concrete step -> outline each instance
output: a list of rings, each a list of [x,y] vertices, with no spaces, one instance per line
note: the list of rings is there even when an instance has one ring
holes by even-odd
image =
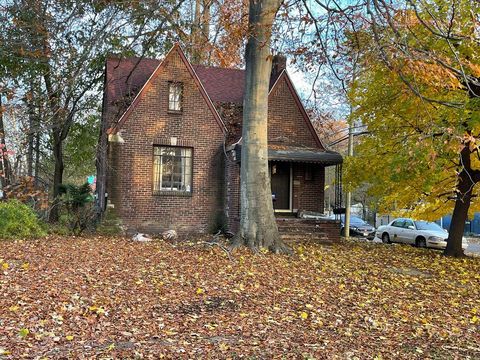
[[[290,217],[288,218],[276,218],[278,228],[282,239],[287,242],[298,242],[307,241],[325,243],[332,243],[340,241],[340,222],[335,220],[327,219],[321,219],[317,220],[313,219],[302,219]]]
[[[286,234],[280,234],[281,238],[284,239],[293,239],[297,238],[314,239],[329,239],[336,240],[340,239],[340,235],[321,234],[294,234],[288,233]]]

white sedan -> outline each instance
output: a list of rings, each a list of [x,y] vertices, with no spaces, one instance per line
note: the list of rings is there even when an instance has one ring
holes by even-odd
[[[406,218],[400,218],[394,220],[387,225],[380,226],[376,231],[376,237],[380,238],[385,243],[395,242],[415,245],[418,247],[429,247],[439,249],[445,249],[447,245],[448,232],[437,224],[433,222],[421,221],[417,221]],[[462,248],[465,249],[468,245],[464,237],[462,240]]]

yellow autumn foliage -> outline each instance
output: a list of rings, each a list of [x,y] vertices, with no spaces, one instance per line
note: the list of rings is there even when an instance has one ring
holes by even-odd
[[[454,46],[443,38],[432,33],[436,25],[431,18],[445,19],[451,6],[449,2],[442,0],[430,0],[421,5],[416,2],[418,14],[409,10],[397,13],[395,19],[396,30],[384,29],[382,48],[380,53],[378,39],[371,33],[370,46],[366,46],[361,58],[362,69],[350,88],[349,98],[354,110],[349,121],[359,121],[367,127],[368,135],[362,137],[355,149],[355,156],[345,160],[347,190],[368,184],[368,194],[379,200],[377,212],[433,220],[453,211],[458,175],[462,168],[459,155],[465,143],[465,134],[473,136],[468,143],[473,151],[470,157],[472,170],[480,170],[480,158],[477,153],[477,147],[480,143],[476,138],[480,132],[480,100],[470,95],[464,79],[480,75],[480,43],[471,36],[471,16],[478,13],[480,5],[473,2],[461,1],[458,6],[452,30],[456,38],[462,38],[462,42],[456,42]],[[480,210],[479,190],[474,186],[470,215]],[[422,22],[418,21],[423,9],[427,15]],[[363,32],[362,40],[368,37],[368,32]],[[385,57],[390,60],[388,66],[384,61]]]

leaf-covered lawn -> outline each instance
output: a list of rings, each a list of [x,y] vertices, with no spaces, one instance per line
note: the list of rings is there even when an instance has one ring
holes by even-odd
[[[443,257],[440,252],[409,247],[345,242],[334,245],[295,245],[295,257],[272,255],[254,255],[244,250],[234,253],[235,262],[231,262],[219,247],[213,249],[185,244],[175,246],[164,242],[132,243],[123,238],[51,238],[39,241],[0,241],[0,350],[1,358],[159,358],[162,354],[169,358],[392,358],[480,358],[480,261],[476,259],[451,259]]]

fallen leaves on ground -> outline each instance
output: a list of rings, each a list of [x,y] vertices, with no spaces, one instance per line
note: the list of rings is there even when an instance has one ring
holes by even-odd
[[[334,245],[308,244],[294,245],[296,255],[291,257],[267,254],[254,255],[247,250],[236,250],[233,263],[220,248],[201,247],[192,243],[171,244],[164,242],[134,243],[122,238],[93,237],[89,238],[70,238],[50,237],[42,241],[0,241],[0,359],[35,358],[273,358],[385,359],[392,358],[480,358],[480,263],[479,259],[453,259],[444,257],[440,252],[403,246],[391,246],[354,242],[340,242]]]

